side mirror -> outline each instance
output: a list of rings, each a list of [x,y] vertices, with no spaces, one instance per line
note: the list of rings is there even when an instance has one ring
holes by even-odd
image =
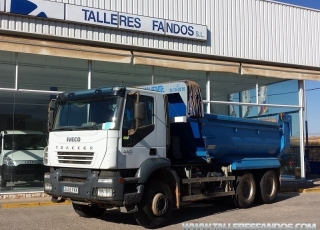
[[[135,104],[134,109],[134,119],[139,120],[139,121],[144,120],[145,116],[145,102],[139,102]]]
[[[139,102],[134,105],[134,116],[136,127],[133,129],[128,130],[128,135],[130,136],[134,134],[139,127],[140,121],[144,120],[145,116],[145,102]]]
[[[52,129],[53,124],[53,120],[54,116],[53,115],[54,111],[49,111],[48,114],[48,125],[47,123],[48,127],[48,128],[49,133]]]
[[[54,99],[52,99],[49,103],[48,110],[54,110],[55,108],[55,104],[56,100]]]

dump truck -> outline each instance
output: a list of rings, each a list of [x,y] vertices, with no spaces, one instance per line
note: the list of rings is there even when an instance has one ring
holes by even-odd
[[[114,87],[103,87],[68,93],[62,93],[49,103],[48,113],[49,145],[45,148],[44,164],[50,167],[50,172],[44,174],[44,192],[52,196],[53,202],[61,202],[67,199],[71,200],[75,212],[84,217],[98,217],[108,209],[117,207],[122,212],[133,213],[138,224],[146,228],[156,228],[167,224],[173,210],[191,202],[220,197],[229,197],[238,208],[248,208],[256,202],[271,203],[275,200],[280,184],[280,164],[278,158],[290,146],[290,116],[283,113],[279,115],[278,122],[271,122],[213,114],[205,114],[201,90],[198,84],[192,81],[180,81],[160,84],[131,87],[120,86]]]
[[[30,181],[43,181],[43,176],[46,171],[47,167],[43,165],[43,161],[44,149],[47,145],[47,136],[42,132],[38,131],[16,130],[5,130],[0,132],[0,184],[1,188],[5,188],[7,186],[7,182]]]

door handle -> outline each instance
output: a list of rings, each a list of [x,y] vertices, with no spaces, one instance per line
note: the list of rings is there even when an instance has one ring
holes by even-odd
[[[150,148],[149,155],[156,155],[157,150],[156,152],[157,149],[155,148]]]

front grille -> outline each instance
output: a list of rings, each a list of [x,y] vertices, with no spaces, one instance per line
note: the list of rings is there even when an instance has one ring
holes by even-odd
[[[62,164],[91,164],[94,156],[94,153],[92,152],[58,152],[57,154],[58,158],[58,162]]]
[[[88,174],[88,170],[71,169],[67,169],[63,168],[61,169],[63,174],[73,174],[82,175],[86,176]]]
[[[63,177],[62,176],[61,181],[65,182],[76,183],[85,183],[87,179],[85,178],[69,177]]]
[[[69,168],[60,168],[58,174],[62,176],[59,176],[59,181],[64,182],[71,183],[75,183],[82,184],[86,183],[88,177],[91,175],[92,171],[90,170],[79,169]]]

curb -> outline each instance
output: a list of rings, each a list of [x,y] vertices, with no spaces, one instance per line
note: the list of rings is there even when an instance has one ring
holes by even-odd
[[[7,208],[23,208],[38,207],[49,206],[64,205],[68,205],[72,203],[71,201],[67,200],[64,202],[59,203],[49,202],[38,202],[20,203],[11,203],[1,204],[0,208],[4,209]]]
[[[301,189],[298,191],[301,193],[311,193],[320,192],[320,187],[315,187],[315,188]]]
[[[320,192],[320,186],[316,186],[318,187],[308,188],[283,188],[278,191],[280,192],[291,192],[306,193],[311,193]]]
[[[41,191],[36,191],[32,192],[25,192],[23,193],[19,192],[1,193],[0,196],[0,202],[7,201],[13,201],[19,199],[37,199],[50,198],[50,196]]]

